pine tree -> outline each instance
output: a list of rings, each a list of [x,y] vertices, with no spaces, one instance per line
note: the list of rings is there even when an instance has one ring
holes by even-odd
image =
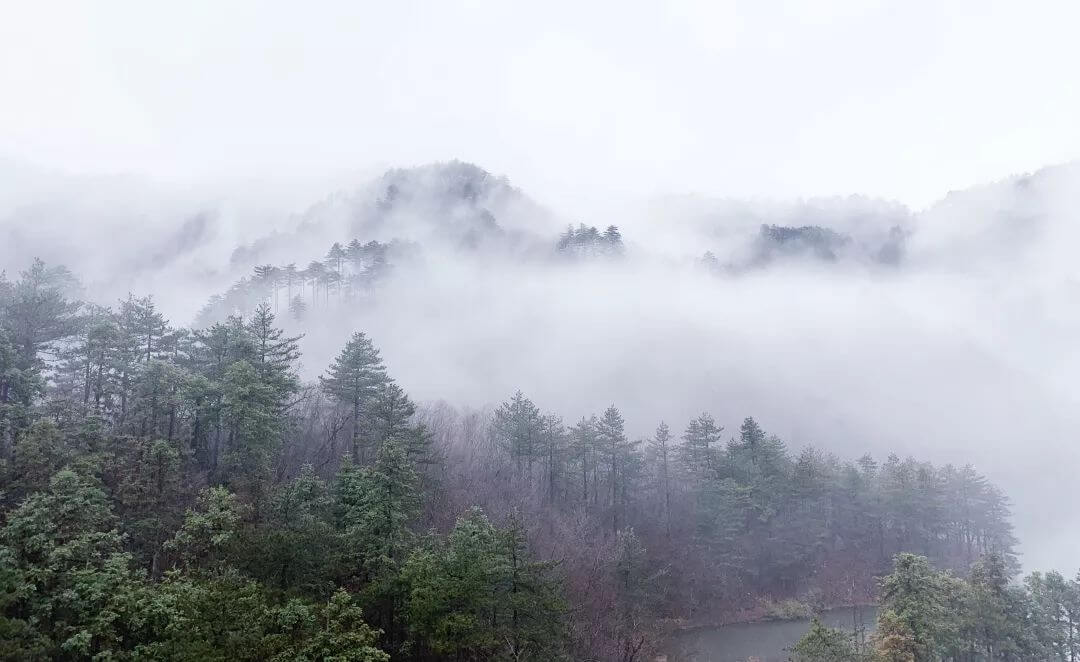
[[[679,450],[680,461],[684,471],[687,475],[699,481],[708,478],[715,478],[718,467],[717,455],[718,451],[715,445],[719,444],[723,427],[718,426],[710,414],[704,413],[690,421],[683,436],[683,443]]]
[[[531,480],[533,459],[537,457],[543,431],[543,423],[540,411],[521,391],[517,391],[509,401],[503,403],[495,412],[492,424],[499,443],[508,453],[515,463],[518,476]]]
[[[38,258],[31,267],[20,274],[19,280],[0,289],[0,359],[5,365],[5,371],[0,376],[0,452],[8,453],[19,430],[30,422],[30,406],[44,391],[45,383],[44,376],[45,358],[56,354],[59,342],[71,336],[77,329],[80,304],[69,299],[70,293],[79,287],[73,276],[64,267],[48,267]]]
[[[277,294],[278,286],[281,275],[280,270],[273,265],[269,264],[255,266],[251,283],[258,293],[259,298],[262,299],[262,303],[266,303],[271,295],[274,297],[274,309],[277,310]]]
[[[240,541],[239,532],[247,513],[247,507],[241,503],[236,495],[223,486],[206,488],[199,494],[195,507],[187,510],[182,524],[175,534],[164,546],[174,559],[177,566],[192,570],[197,569],[217,576],[227,570],[229,560],[236,555],[236,548]]]
[[[504,587],[505,611],[509,612],[502,639],[506,644],[506,657],[511,660],[557,660],[563,658],[567,640],[565,616],[567,611],[557,583],[551,576],[555,564],[534,561],[529,552],[524,524],[518,515],[513,515],[503,533],[502,548],[506,578],[496,583],[496,588]]]
[[[152,441],[135,441],[127,457],[118,458],[119,466],[109,472],[124,476],[115,487],[120,511],[125,520],[133,522],[137,554],[152,577],[159,578],[164,569],[161,558],[164,543],[182,521],[182,514],[178,506],[181,495],[182,470],[180,453],[170,442],[160,439]]]
[[[956,582],[950,577],[934,571],[926,558],[908,553],[902,553],[894,557],[894,571],[881,581],[881,610],[878,617],[877,646],[880,653],[888,660],[908,659],[917,662],[931,662],[950,645],[950,637],[956,626],[957,611],[948,609],[952,596],[958,589]]]
[[[474,508],[458,519],[447,540],[433,540],[410,555],[404,574],[409,587],[408,614],[413,639],[425,650],[447,659],[539,662],[565,660],[567,643],[566,608],[557,583],[552,576],[553,564],[534,561],[527,550],[522,522],[514,516],[504,530],[494,526],[480,508]]]
[[[247,565],[253,568],[265,584],[278,586],[282,591],[298,591],[310,595],[326,594],[325,578],[330,575],[335,543],[332,516],[332,495],[325,481],[318,477],[311,465],[304,465],[297,476],[277,489],[269,501],[264,526],[260,527],[255,548],[258,552],[250,558]]]
[[[292,292],[293,285],[299,280],[299,273],[295,263],[289,263],[281,269],[282,278],[285,282],[287,299],[291,309],[294,299]]]
[[[8,329],[0,327],[0,458],[7,458],[11,453],[17,433],[29,425],[31,417],[31,404],[36,396],[44,391],[44,381],[37,367],[21,368],[16,346]]]
[[[797,643],[792,649],[792,662],[860,662],[860,657],[855,648],[851,634],[824,626],[819,619],[814,618],[808,631]]]
[[[371,421],[376,443],[380,444],[389,439],[394,439],[405,443],[410,437],[410,422],[416,412],[415,406],[401,387],[392,381],[387,381],[380,385],[373,402],[369,417]],[[410,453],[416,453],[422,449],[410,449]]]
[[[362,332],[356,332],[329,368],[325,376],[320,377],[321,388],[341,405],[349,408],[351,428],[351,459],[358,465],[363,460],[362,441],[364,417],[381,390],[389,381],[378,351],[370,340]]]
[[[649,446],[649,454],[651,459],[655,464],[655,490],[662,504],[665,536],[670,540],[672,532],[671,511],[672,489],[672,458],[671,435],[670,430],[666,423],[661,422],[657,428]]]
[[[114,599],[138,578],[130,571],[130,557],[123,552],[124,539],[117,529],[119,524],[100,485],[92,479],[69,470],[63,470],[54,475],[45,491],[35,493],[9,514],[0,534],[0,592],[4,596],[0,616],[0,632],[5,633],[0,648],[14,659],[87,659],[110,648],[123,634],[119,626],[124,620],[125,606]],[[8,633],[17,633],[14,642]]]
[[[294,321],[301,322],[306,318],[307,310],[307,303],[299,294],[290,299],[289,310],[290,315]]]
[[[161,313],[157,312],[152,297],[147,297],[136,299],[132,302],[132,329],[137,335],[140,348],[141,361],[148,362],[162,350],[161,344],[169,329],[168,324]]]
[[[759,457],[766,440],[766,436],[764,432],[752,417],[746,417],[740,428],[740,437],[738,450],[749,456],[751,464],[756,467],[758,465]]]
[[[312,306],[317,305],[318,301],[318,285],[324,282],[326,272],[326,268],[323,263],[316,261],[311,261],[304,273],[306,279],[310,281],[312,290]]]
[[[145,356],[145,346],[139,319],[143,316],[139,300],[129,293],[127,298],[121,301],[116,318],[117,330],[115,346],[112,352],[112,369],[119,398],[118,409],[118,421],[121,425],[126,424],[129,406],[132,396],[134,379],[140,362]]]
[[[596,429],[599,446],[604,454],[608,469],[612,530],[617,531],[619,526],[620,511],[625,509],[625,504],[620,504],[621,489],[626,478],[630,460],[631,448],[624,431],[624,421],[620,411],[613,404],[605,410],[604,414],[597,422]]]
[[[254,364],[265,381],[276,383],[284,392],[295,390],[295,379],[291,374],[292,367],[300,355],[298,343],[303,336],[288,337],[284,335],[284,331],[274,326],[275,316],[267,304],[260,304],[255,310],[246,327],[255,351],[255,359]]]
[[[567,440],[567,433],[561,418],[553,414],[542,415],[542,428],[539,451],[545,462],[544,470],[547,482],[547,498],[549,504],[554,504],[556,500],[557,484],[562,476]]]
[[[603,241],[605,245],[605,253],[614,256],[620,256],[623,252],[623,243],[621,234],[617,226],[613,225],[609,225],[603,234]]]
[[[392,439],[383,444],[373,466],[361,469],[347,463],[339,475],[337,487],[337,510],[349,552],[346,570],[363,580],[369,603],[377,606],[378,622],[386,633],[392,647],[402,638],[402,627],[397,618],[405,598],[400,573],[414,537],[410,525],[419,512],[420,504],[419,483],[415,468],[403,447]]]
[[[270,660],[314,660],[340,662],[390,662],[391,656],[376,646],[381,633],[364,622],[362,609],[354,603],[354,598],[344,590],[339,588],[326,603],[312,609],[295,599],[281,609],[280,620],[282,624],[292,626],[279,636],[273,636],[270,640],[275,651]],[[299,636],[295,629],[296,622],[306,627]],[[279,641],[283,644],[279,649],[276,645]]]
[[[595,472],[595,467],[597,463],[596,446],[596,417],[594,416],[588,419],[583,417],[572,429],[570,433],[573,447],[574,459],[577,463],[581,473],[582,504],[587,507],[589,499],[589,480],[590,472]]]
[[[280,401],[278,389],[261,379],[258,371],[245,359],[229,365],[223,378],[221,418],[227,435],[222,479],[229,481],[237,488],[257,489],[260,483],[267,477],[273,453],[280,445],[281,438]]]

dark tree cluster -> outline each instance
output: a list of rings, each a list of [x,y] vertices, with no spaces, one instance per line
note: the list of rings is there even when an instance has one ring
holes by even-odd
[[[617,226],[609,225],[605,231],[601,232],[596,227],[581,224],[576,228],[569,226],[559,238],[556,244],[556,251],[561,255],[579,258],[589,258],[603,256],[619,256],[623,254],[624,248],[621,234]]]
[[[943,466],[890,456],[881,464],[868,456],[849,462],[811,447],[793,454],[780,439],[766,432],[750,417],[731,435],[706,412],[686,424],[681,433],[662,423],[650,439],[634,439],[625,432],[622,415],[616,406],[567,426],[557,415],[544,413],[520,392],[495,411],[490,426],[491,445],[471,452],[506,458],[501,462],[479,462],[474,454],[458,461],[486,472],[460,500],[498,509],[501,503],[514,503],[568,538],[551,544],[564,548],[592,548],[597,555],[614,555],[620,536],[632,535],[642,547],[646,574],[660,578],[649,594],[652,613],[689,619],[759,608],[762,603],[797,598],[813,605],[874,601],[878,577],[888,572],[893,555],[902,551],[927,555],[938,564],[961,572],[985,554],[998,553],[1012,571],[1016,566],[1007,498],[970,467]],[[566,562],[571,582],[589,600],[589,587],[599,580],[584,560]],[[602,603],[595,605],[596,613],[605,613]],[[588,525],[573,529],[583,518]]]
[[[3,388],[0,517],[0,660],[390,660],[556,660],[568,656],[567,610],[555,564],[535,559],[519,520],[490,521],[481,510],[462,510],[442,532],[427,527],[421,509],[438,493],[435,450],[406,393],[388,376],[377,350],[363,334],[354,335],[319,384],[302,384],[296,374],[299,338],[285,335],[265,301],[248,318],[233,317],[199,330],[173,328],[148,298],[128,297],[111,310],[70,299],[71,275],[38,262],[15,282],[0,281],[0,372]]]
[[[302,268],[293,263],[280,266],[264,264],[255,267],[251,276],[243,278],[234,284],[223,294],[213,296],[199,313],[197,321],[200,326],[223,320],[232,315],[248,315],[261,303],[270,304],[275,312],[287,311],[288,315],[296,321],[302,321],[310,310],[321,306],[328,307],[336,303],[355,301],[370,294],[377,283],[388,275],[392,267],[387,257],[392,245],[371,240],[366,243],[354,239],[347,244],[333,243],[323,261],[315,260]]]
[[[793,649],[794,662],[1072,662],[1080,658],[1080,579],[1069,580],[1056,572],[1030,574],[1021,585],[1014,583],[1006,560],[997,554],[988,554],[976,561],[964,577],[936,570],[926,557],[905,553],[896,555],[892,572],[881,580],[880,595],[881,606],[874,635],[870,638],[824,627],[817,620]]]

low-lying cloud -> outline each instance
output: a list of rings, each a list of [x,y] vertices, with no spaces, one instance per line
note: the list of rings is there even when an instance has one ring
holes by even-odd
[[[708,410],[730,431],[748,414],[793,446],[814,445],[849,459],[868,451],[881,460],[889,453],[946,463],[973,464],[1012,496],[1024,564],[1031,568],[1074,566],[1080,518],[1069,503],[1080,455],[1077,445],[1080,291],[1075,256],[1080,168],[1065,166],[949,196],[918,214],[896,204],[858,198],[769,204],[671,198],[609,218],[560,218],[492,178],[487,189],[438,188],[446,182],[406,179],[438,192],[379,213],[389,180],[327,200],[292,218],[282,209],[271,232],[260,232],[248,218],[221,213],[229,205],[188,206],[172,199],[160,225],[145,223],[154,210],[121,219],[106,237],[86,230],[84,217],[69,216],[65,226],[79,229],[83,251],[63,255],[23,233],[18,254],[1,255],[12,271],[30,251],[63,261],[92,282],[108,280],[110,297],[126,276],[136,294],[152,293],[177,324],[188,323],[201,303],[259,262],[308,264],[336,241],[400,240],[412,247],[371,293],[338,303],[310,305],[304,322],[292,320],[281,303],[280,318],[305,334],[303,368],[309,379],[320,373],[354,330],[365,330],[380,348],[392,375],[417,399],[478,408],[503,400],[518,389],[570,421],[616,403],[634,434],[647,435],[661,419],[680,430],[691,417]],[[866,248],[900,235],[904,252],[896,261],[874,259],[874,251],[822,255],[804,251],[751,261],[763,225],[822,227]],[[566,259],[552,254],[559,231],[580,221],[596,226],[619,225],[626,253],[620,258]],[[3,225],[21,231],[27,219],[24,207],[9,214]],[[708,250],[723,268],[709,269],[700,258]],[[177,255],[159,253],[162,246],[178,246]]]

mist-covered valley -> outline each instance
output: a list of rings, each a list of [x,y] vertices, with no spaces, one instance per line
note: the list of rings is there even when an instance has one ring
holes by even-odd
[[[1079,541],[1068,495],[1076,464],[1077,330],[1076,218],[1080,173],[1075,165],[1056,166],[947,196],[923,210],[865,197],[772,201],[669,195],[632,205],[624,201],[602,216],[582,217],[532,198],[508,179],[467,163],[451,162],[388,171],[297,204],[300,194],[273,190],[261,204],[253,202],[260,190],[178,190],[134,178],[39,177],[5,195],[3,263],[10,277],[38,256],[79,276],[87,298],[108,305],[130,294],[150,296],[173,323],[207,326],[269,302],[289,333],[303,334],[301,377],[314,381],[353,332],[362,330],[379,346],[388,368],[415,399],[429,407],[441,401],[461,410],[488,410],[518,390],[570,422],[614,403],[624,410],[629,434],[646,438],[661,420],[677,428],[704,410],[731,433],[748,413],[794,448],[811,446],[842,456],[869,452],[882,461],[889,452],[960,465],[973,463],[1012,497],[1023,565],[1032,569],[1068,565]],[[617,226],[618,246],[605,241],[607,226]]]
[[[0,660],[231,662],[1073,662],[1080,659],[1080,515],[1077,511],[1080,246],[1080,87],[1073,85],[1080,6],[1049,0],[917,0],[549,2],[212,2],[40,1],[4,7],[0,41]]]

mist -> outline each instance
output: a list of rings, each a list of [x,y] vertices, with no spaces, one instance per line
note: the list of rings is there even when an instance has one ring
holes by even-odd
[[[1076,571],[1080,514],[1074,503],[1080,427],[1080,87],[1074,85],[1079,9],[1056,2],[714,2],[388,3],[191,2],[168,7],[113,0],[92,6],[49,0],[13,8],[0,27],[0,522],[0,556],[37,578],[39,560],[16,550],[18,513],[40,506],[33,522],[55,521],[42,496],[63,488],[105,508],[87,518],[107,540],[130,590],[166,592],[180,586],[231,591],[223,576],[248,578],[269,616],[294,594],[320,624],[334,598],[355,599],[381,651],[418,662],[441,660],[441,629],[417,614],[408,590],[441,598],[462,573],[453,567],[457,530],[481,528],[550,568],[533,640],[519,646],[517,591],[508,598],[511,631],[492,615],[484,644],[456,649],[458,659],[635,659],[662,654],[674,631],[876,603],[882,628],[897,627],[882,580],[926,565],[948,590],[920,599],[945,611],[980,583],[1017,590],[997,621],[973,598],[933,645],[958,657],[976,650],[1080,651],[1080,627],[1047,608],[1037,629],[1027,605],[1080,600],[1080,577],[1047,599],[1044,570]],[[230,549],[182,548],[187,516],[201,508],[232,512],[236,536]],[[54,585],[0,608],[0,620],[53,611]],[[116,646],[157,645],[180,632],[169,623]],[[63,648],[63,624],[44,619],[28,631]],[[891,640],[858,633],[852,650],[870,659]],[[266,618],[264,647],[288,658],[279,623]],[[389,536],[362,509],[381,494]],[[476,596],[496,595],[505,584],[494,570]],[[977,640],[1004,622],[1021,624],[992,642]],[[489,608],[441,604],[450,617]],[[640,561],[640,585],[617,574]],[[407,497],[371,488],[380,475]],[[242,660],[215,643],[197,642],[216,655]],[[291,519],[295,496],[311,516]],[[88,599],[85,614],[112,611]]]
[[[190,324],[205,301],[262,262],[307,264],[335,241],[397,241],[391,274],[360,302],[315,304],[299,322],[278,306],[283,325],[304,335],[302,377],[314,381],[354,331],[365,331],[381,350],[390,371],[418,402],[444,402],[460,409],[489,409],[519,389],[570,423],[615,403],[625,412],[630,433],[647,437],[661,420],[677,430],[706,410],[731,432],[747,414],[795,448],[811,445],[846,459],[863,452],[920,456],[938,463],[974,464],[1012,497],[1024,565],[1032,569],[1067,564],[1080,539],[1067,495],[1078,452],[1072,438],[1077,428],[1077,283],[1070,246],[1076,246],[1078,167],[1062,166],[949,195],[922,211],[863,197],[778,201],[663,197],[590,223],[619,223],[627,246],[621,258],[559,259],[552,250],[561,227],[582,219],[562,217],[501,178],[461,163],[395,171],[322,196],[306,207],[244,218],[238,199],[192,198],[144,187],[140,196],[109,195],[117,186],[44,187],[36,199],[62,202],[14,205],[3,223],[14,231],[5,264],[12,274],[33,254],[66,265],[83,278],[90,297],[108,305],[128,293],[151,295],[176,324]],[[846,237],[838,254],[826,260],[803,247],[777,254],[762,252],[760,227],[772,223],[788,227],[821,226]],[[874,252],[893,227],[903,232],[903,254],[895,263],[877,261]],[[376,210],[390,185],[410,193],[385,213]],[[476,210],[491,211],[491,226],[476,230]],[[472,198],[460,198],[460,182],[479,182]],[[700,255],[712,252],[721,268],[703,266]],[[73,226],[61,219],[73,216],[94,220]]]

